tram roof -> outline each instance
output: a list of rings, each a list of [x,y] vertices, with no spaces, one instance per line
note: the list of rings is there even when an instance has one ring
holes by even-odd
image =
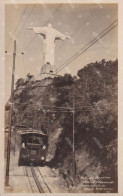
[[[20,135],[24,136],[22,135],[32,134],[36,134],[40,135],[47,136],[47,134],[45,134],[41,131],[37,130],[28,130],[26,131],[27,130],[20,132]]]

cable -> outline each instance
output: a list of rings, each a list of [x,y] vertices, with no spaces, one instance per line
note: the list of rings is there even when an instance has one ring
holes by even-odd
[[[49,20],[50,22],[50,17],[51,19],[53,14],[54,16],[56,13],[62,5],[61,3],[56,9],[54,12],[44,24],[43,26],[45,26],[46,25]],[[28,42],[30,43],[25,47],[24,51],[25,51],[30,48],[30,47],[33,42],[37,37],[38,36],[34,36],[31,41],[32,42]],[[88,18],[92,17],[93,13],[94,15],[97,10],[97,9],[98,8],[94,9],[94,11],[88,16],[86,20],[84,20],[82,24],[84,24],[84,23]],[[78,31],[75,30],[72,34],[72,35],[76,32]],[[81,27],[83,27],[79,25],[79,28],[78,26],[77,30]],[[39,73],[38,78],[40,75]],[[62,45],[59,47],[60,48]],[[63,44],[63,43],[62,42],[62,44]]]
[[[29,45],[28,43],[24,50],[25,51],[29,49],[33,42],[37,37],[38,36],[34,36],[30,42],[29,41]],[[97,9],[98,8],[94,9],[94,11],[88,16],[86,20],[84,20],[82,24],[84,24],[85,21],[91,17],[92,17],[93,13],[94,15],[97,10]],[[53,14],[54,16],[58,10],[62,5],[61,3],[56,9]],[[73,32],[71,36],[73,36],[74,33],[78,31],[77,30],[81,27],[83,27],[79,25],[77,29]],[[45,22],[43,26],[45,26],[46,25],[49,20],[50,22],[50,18],[52,18],[52,14],[49,19]],[[63,45],[63,42],[62,42],[60,47],[59,47],[60,49]],[[38,77],[41,75],[39,74],[37,77]],[[57,71],[57,68],[56,69]]]
[[[17,33],[16,37],[17,39],[17,37],[20,33],[22,30],[22,29],[28,20],[31,15],[31,14],[33,10],[36,5],[33,5],[33,6],[26,20],[21,27],[20,31]],[[22,14],[23,15],[26,11],[28,5],[27,5]],[[19,22],[14,33],[14,35],[17,29],[18,29],[19,25],[20,22]],[[12,37],[8,45],[9,46],[12,40]],[[21,15],[21,17],[22,17],[22,16]],[[21,19],[20,20],[21,22]],[[8,48],[8,47],[7,46],[7,48]]]
[[[98,9],[98,7],[93,10],[95,11],[91,13],[86,19],[86,20],[83,20],[85,21],[81,24],[85,24],[83,23],[87,20],[94,15],[95,15],[95,14]],[[77,29],[72,33],[70,37],[72,37],[77,31],[78,33],[78,31],[82,26],[79,25]],[[75,68],[74,66],[74,65],[70,68],[72,69],[69,69],[73,71],[73,69],[71,68],[74,67],[74,69],[75,71],[76,67]],[[63,45],[63,41],[62,43],[58,49],[62,47]],[[85,28],[84,29],[85,31]],[[58,67],[58,69],[59,69],[59,68]],[[70,71],[70,72],[71,72],[72,71]]]
[[[31,41],[31,43],[30,41],[26,47],[25,47],[24,51],[26,52],[27,49],[29,49],[34,40],[38,37],[35,35]]]
[[[56,72],[58,73],[60,71],[67,65],[77,58],[79,56],[82,54],[89,48],[94,44],[101,38],[104,36],[110,31],[114,28],[115,28],[118,23],[116,22],[119,20],[114,21],[111,25],[110,25],[103,31],[95,38],[85,45],[80,51],[76,53],[71,57],[64,63],[58,68]]]
[[[88,21],[89,18],[91,17],[91,19],[94,14],[95,16],[95,14],[98,9],[98,8],[99,7],[95,8],[93,12],[82,22],[82,25],[87,21]],[[82,26],[80,24],[76,30],[75,28],[75,31],[71,34],[71,38],[75,33],[79,32],[78,31]]]
[[[106,34],[111,30],[113,29],[111,28],[113,28],[118,24],[116,22],[118,21],[116,21],[114,22],[103,31],[95,38],[92,40],[87,44],[78,52],[71,57],[62,65],[57,69],[58,72],[60,68],[61,71],[61,67],[65,65],[66,66],[68,64],[80,55],[84,52],[92,45],[96,42],[102,37]]]
[[[25,13],[28,5],[27,4],[23,11],[23,13],[22,13],[18,24],[13,34],[14,36],[20,24],[22,17]],[[7,49],[7,51],[10,44],[13,39],[14,38],[10,38],[10,40],[8,44]]]
[[[53,13],[52,15],[51,13],[51,16],[49,18],[43,25],[44,26],[53,18],[53,14],[54,16],[58,10],[58,9],[63,5],[62,4],[58,5],[58,6]],[[37,36],[34,36],[32,39],[27,45],[24,49],[24,51],[28,49]]]
[[[50,108],[54,108],[55,110],[58,109],[64,109],[69,110],[72,109],[70,110],[74,109],[72,107],[66,108],[68,107],[64,107],[50,106],[41,104],[42,107]],[[75,109],[78,108],[80,109],[85,108],[91,108],[93,106],[89,105],[87,106],[79,107],[75,107]],[[24,104],[22,105],[29,105],[31,108],[32,106],[33,105],[37,106],[36,105],[38,106],[39,105],[35,103],[35,104],[30,104],[26,103],[26,104],[25,103],[21,103],[21,105]]]
[[[27,18],[21,27],[21,28],[17,35],[16,34],[16,38],[20,33],[22,30],[22,29],[28,20],[31,15],[33,10],[36,5],[37,4],[33,5],[33,6]]]
[[[53,18],[53,15],[55,15],[59,9],[62,5],[61,3],[59,6],[58,4],[58,6],[55,10],[53,14],[51,14],[51,15],[48,20],[44,23],[44,27],[47,23],[47,22],[51,21],[49,20]]]
[[[98,7],[96,7],[92,13],[86,18],[87,19],[83,21],[81,25],[78,26],[75,30],[76,31],[72,31],[74,32],[70,35],[71,39],[73,35],[77,33],[80,28],[82,28],[82,26],[86,21],[87,20],[91,17],[91,19],[94,14],[95,16],[95,14],[98,9]],[[58,49],[62,47],[63,46],[63,42],[62,42],[59,48]],[[84,30],[81,32],[83,33],[85,29],[84,27]],[[72,68],[72,70],[73,70],[73,69]],[[71,71],[70,72],[71,74]]]
[[[95,8],[93,12],[82,22],[82,24],[77,27],[70,36],[72,38],[73,35],[77,33],[80,28],[82,28],[82,27],[84,24],[86,20],[87,20],[94,15],[95,15],[95,14],[98,9],[98,8],[99,7]],[[63,41],[58,49],[62,47],[64,42]],[[85,31],[85,28],[84,29]],[[82,33],[83,33],[83,32],[82,31]]]

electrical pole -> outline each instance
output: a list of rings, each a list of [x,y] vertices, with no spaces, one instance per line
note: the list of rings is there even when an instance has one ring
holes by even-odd
[[[74,94],[73,96],[73,179],[75,184],[76,180],[76,175],[75,162],[75,103]]]
[[[10,150],[11,140],[11,136],[12,120],[13,107],[14,99],[14,83],[15,69],[15,65],[16,49],[16,39],[14,42],[13,60],[12,76],[11,89],[10,105],[10,110],[9,125],[8,139],[7,154],[6,169],[6,174],[5,185],[8,186],[9,186],[9,177],[10,161]]]
[[[14,139],[14,153],[13,153],[15,157],[16,147],[16,136],[17,130],[15,126],[15,130]]]

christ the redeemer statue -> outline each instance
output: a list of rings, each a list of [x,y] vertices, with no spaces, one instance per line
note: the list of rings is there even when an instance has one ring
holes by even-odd
[[[59,32],[55,29],[53,28],[51,24],[47,24],[49,25],[46,27],[26,27],[31,30],[32,30],[37,34],[38,34],[42,35],[43,39],[43,50],[44,64],[45,70],[41,70],[47,73],[55,71],[54,70],[54,65],[55,67],[54,60],[55,45],[55,41],[57,40],[61,40],[70,39],[69,37]],[[48,66],[49,64],[49,68]]]

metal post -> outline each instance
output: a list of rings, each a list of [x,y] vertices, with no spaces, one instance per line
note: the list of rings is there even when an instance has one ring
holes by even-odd
[[[50,124],[50,119],[49,115],[50,113],[48,111],[48,125],[47,132],[47,136],[49,134]]]
[[[74,183],[75,185],[76,177],[75,164],[75,105],[74,101],[75,103],[74,97],[73,95],[73,177]]]
[[[12,76],[11,89],[10,105],[10,111],[9,122],[9,126],[8,139],[7,154],[6,170],[6,174],[5,185],[8,186],[9,186],[9,175],[10,159],[10,151],[11,139],[11,135],[12,119],[12,114],[13,110],[12,106],[13,108],[14,94],[14,81],[15,69],[15,65],[16,49],[16,39],[14,42],[13,60]]]
[[[15,136],[14,141],[14,155],[15,157],[16,149],[16,137],[17,131],[16,133],[16,128],[14,129],[15,133],[14,138]]]

